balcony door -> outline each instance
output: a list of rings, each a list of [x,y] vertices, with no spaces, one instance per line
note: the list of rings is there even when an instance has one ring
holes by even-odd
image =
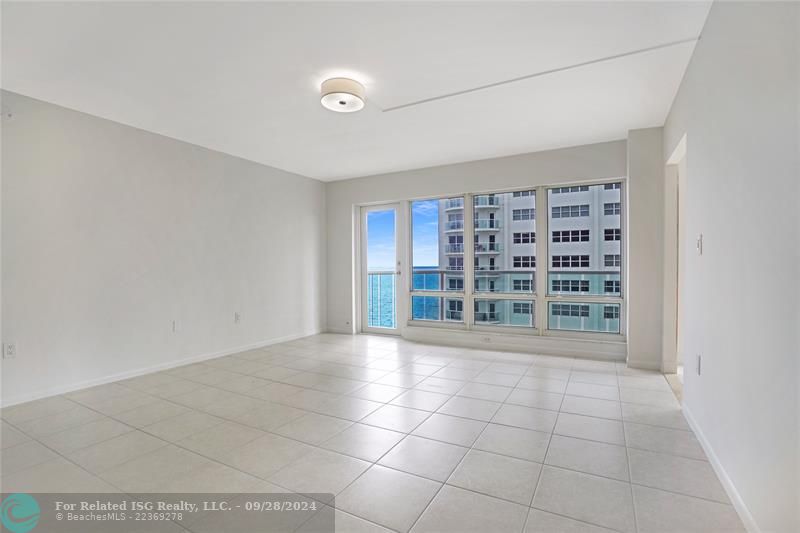
[[[386,204],[384,205],[363,207],[361,211],[361,250],[362,294],[361,311],[362,320],[361,329],[364,332],[390,334],[399,334],[399,325],[405,318],[400,309],[404,307],[400,299],[402,271],[399,251],[402,243],[402,210],[399,204]]]

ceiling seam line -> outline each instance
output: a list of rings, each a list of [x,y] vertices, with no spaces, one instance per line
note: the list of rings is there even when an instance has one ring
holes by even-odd
[[[488,84],[407,103],[382,109],[383,114],[384,113],[455,97],[522,81],[534,78],[613,60],[649,52],[682,44],[699,41],[701,36],[674,41],[632,51],[556,68]]]

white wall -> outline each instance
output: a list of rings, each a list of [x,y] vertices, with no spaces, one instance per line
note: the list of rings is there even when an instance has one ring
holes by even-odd
[[[354,206],[366,204],[508,188],[554,184],[624,176],[628,175],[628,158],[625,140],[444,166],[327,183],[328,246],[327,321],[329,331],[350,332],[355,330],[355,307],[353,299],[354,267],[353,260]],[[661,248],[661,218],[653,214],[663,213],[663,164],[661,152],[661,128],[630,132],[634,146],[643,152],[632,159],[632,173],[629,178],[630,198],[638,204],[631,212],[630,228],[641,228],[632,233],[636,246],[631,246],[631,294],[644,294],[633,302],[636,313],[642,316],[632,322],[643,331],[632,336],[637,350],[637,364],[649,364],[647,357],[651,357],[655,369],[661,365],[661,271],[656,266]],[[559,352],[555,342],[541,345],[547,350]]]
[[[662,370],[662,333],[664,262],[663,258],[664,228],[664,176],[662,127],[629,131],[627,144],[629,185],[628,190],[628,211],[629,215],[627,260],[628,266],[628,313],[629,319],[628,342],[628,362],[630,366],[655,370]]]
[[[3,341],[17,343],[17,357],[2,362],[2,402],[6,404],[185,359],[317,332],[324,328],[324,184],[320,182],[4,91],[3,108],[14,116],[2,118],[2,293]],[[234,324],[234,312],[241,312],[241,323]]]
[[[681,252],[686,260],[682,304],[682,337],[686,368],[684,397],[685,407],[751,530],[800,532],[800,443],[798,439],[800,350],[798,339],[798,266],[800,262],[800,224],[798,202],[798,94],[800,7],[797,3],[748,3],[716,2],[713,7],[665,126],[664,153],[667,158],[686,133],[686,236]],[[694,238],[704,234],[704,255],[694,252]],[[695,374],[696,354],[702,354],[702,375]]]

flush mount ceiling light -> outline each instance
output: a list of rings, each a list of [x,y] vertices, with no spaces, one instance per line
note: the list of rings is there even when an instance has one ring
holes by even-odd
[[[332,78],[323,82],[321,86],[321,104],[326,108],[332,111],[346,113],[359,111],[365,106],[365,90],[362,84],[354,80],[346,78]]]

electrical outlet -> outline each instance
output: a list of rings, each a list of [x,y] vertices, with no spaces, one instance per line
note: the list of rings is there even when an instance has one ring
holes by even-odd
[[[483,337],[483,341],[487,343],[491,343],[491,337],[486,336],[488,337]]]
[[[702,365],[702,355],[698,354],[697,353],[696,364],[696,372],[699,377],[701,375]]]
[[[172,326],[171,324],[172,330],[172,332],[175,333],[177,332],[177,322],[176,320],[172,320]]]
[[[6,343],[3,347],[3,359],[12,359],[16,357],[16,345],[13,343]]]
[[[697,254],[701,256],[703,255],[703,233],[699,234],[696,240],[696,246]]]
[[[238,323],[237,324],[241,321],[241,315],[239,312],[235,312],[234,315],[234,323]]]

